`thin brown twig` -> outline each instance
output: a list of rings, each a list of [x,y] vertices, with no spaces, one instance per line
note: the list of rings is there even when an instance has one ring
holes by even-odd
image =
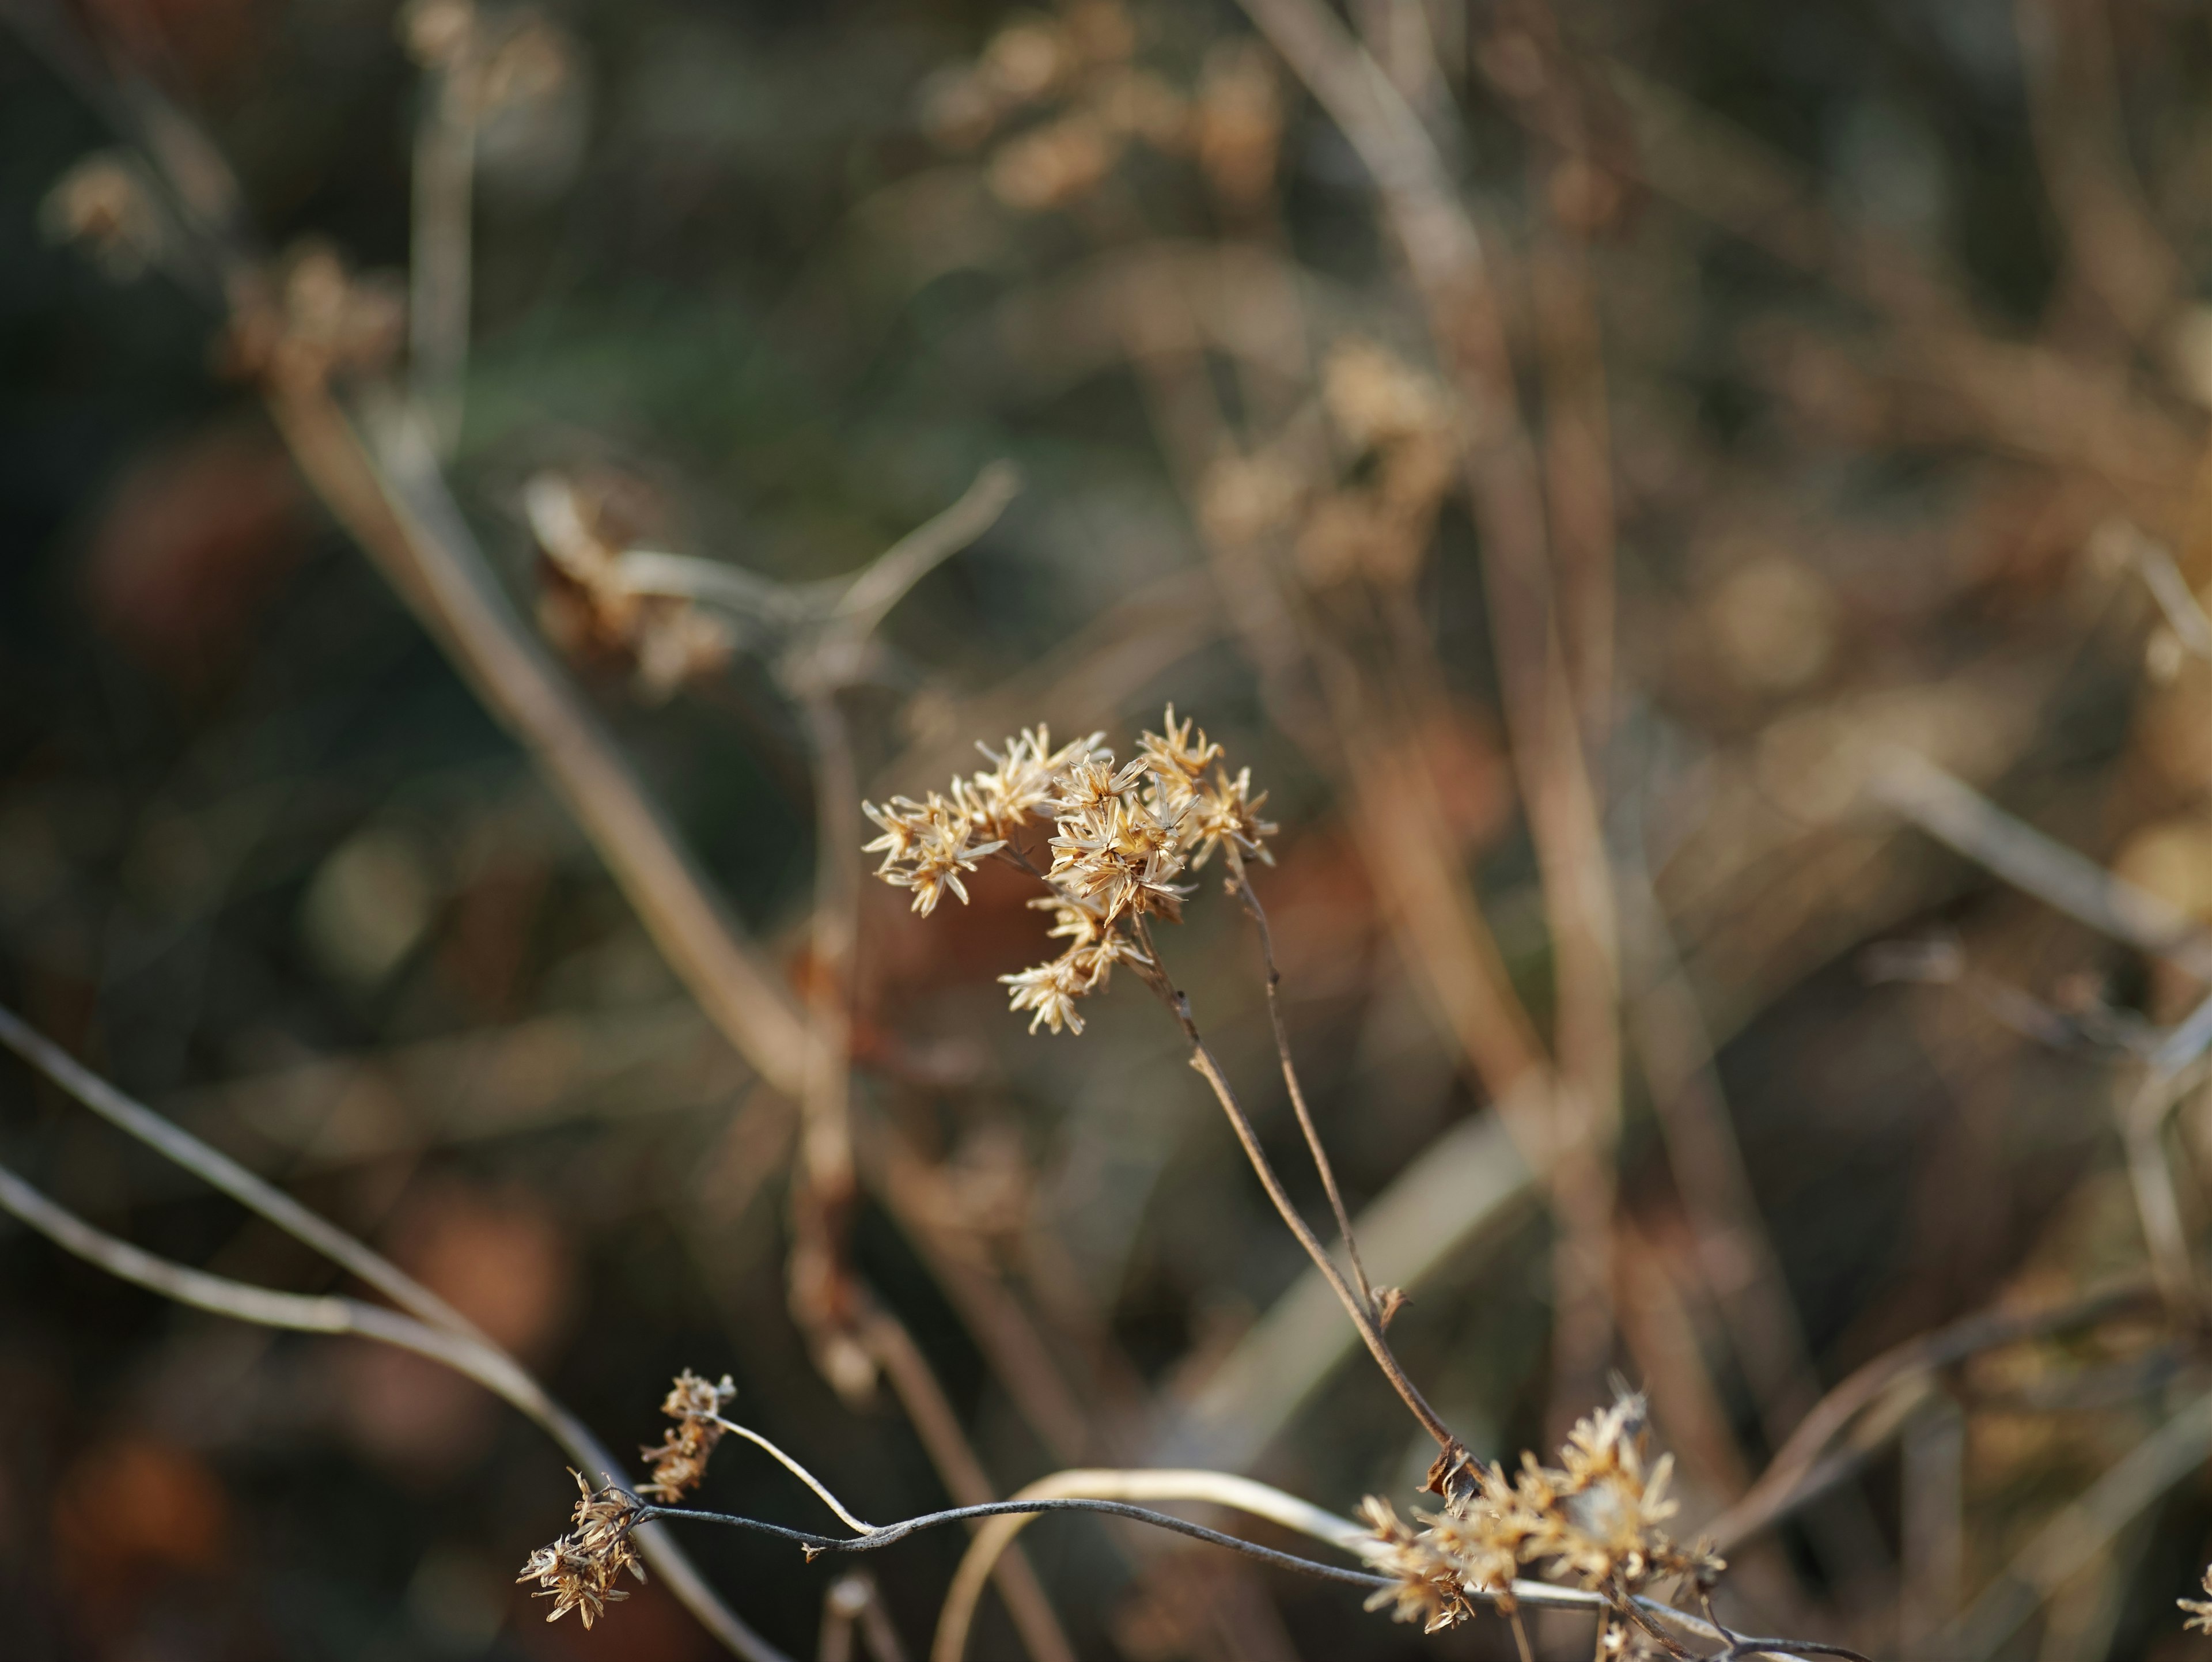
[[[365,410],[369,443],[324,384],[274,386],[268,397],[280,429],[310,483],[438,639],[493,714],[514,734],[589,837],[670,965],[734,1046],[769,1081],[793,1096],[804,1092],[808,1045],[805,1020],[782,978],[723,904],[602,727],[514,612],[452,500],[420,425],[392,402],[370,400]]]
[[[1338,1224],[1360,1300],[1379,1321],[1386,1318],[1362,1260],[1352,1221],[1331,1162],[1326,1152],[1298,1078],[1282,1012],[1279,990],[1280,982],[1268,916],[1254,887],[1243,855],[1231,841],[1224,844],[1231,877],[1231,886],[1253,918],[1263,961],[1267,1001],[1273,1038],[1285,1086],[1304,1137]]]
[[[1150,965],[1139,967],[1146,980],[1177,1021],[1191,1047],[1190,1064],[1211,1086],[1252,1166],[1278,1212],[1348,1312],[1384,1376],[1446,1456],[1456,1458],[1464,1449],[1408,1376],[1391,1348],[1373,1310],[1346,1281],[1326,1249],[1296,1208],[1261,1146],[1256,1132],[1195,1024],[1186,996],[1169,981],[1149,929],[1140,916],[1135,927]]]
[[[902,1324],[860,1291],[856,1331],[890,1381],[946,1489],[963,1508],[994,1504],[998,1496],[930,1365]],[[993,1576],[1031,1662],[1075,1662],[1075,1653],[1030,1563],[1017,1551],[998,1564]]]

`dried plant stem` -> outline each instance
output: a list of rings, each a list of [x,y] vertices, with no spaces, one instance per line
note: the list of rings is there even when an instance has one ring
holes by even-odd
[[[546,1432],[580,1468],[617,1482],[624,1468],[576,1419],[511,1358],[471,1331],[445,1330],[400,1313],[343,1297],[291,1294],[244,1284],[160,1258],[97,1229],[52,1201],[5,1167],[0,1167],[0,1207],[77,1257],[123,1280],[185,1305],[256,1324],[302,1331],[361,1336],[414,1352],[469,1378],[504,1399]],[[781,1652],[755,1633],[726,1606],[664,1531],[642,1531],[640,1549],[677,1598],[731,1651],[751,1662],[790,1662]]]
[[[805,689],[799,703],[811,759],[816,797],[815,894],[806,992],[808,1019],[806,1068],[802,1092],[798,1181],[793,1185],[793,1237],[788,1269],[792,1312],[819,1355],[849,1325],[851,1301],[843,1261],[845,1229],[855,1194],[849,1099],[851,1002],[860,877],[854,807],[860,795],[848,732],[834,685],[818,683]]]
[[[2212,981],[2212,935],[2159,897],[2125,881],[1997,808],[1966,784],[1912,752],[1893,750],[1869,783],[1874,797],[1995,874],[2100,933],[2182,968],[2202,980]]]
[[[902,1323],[862,1295],[856,1333],[890,1381],[945,1488],[963,1507],[988,1507],[996,1501],[994,1488],[929,1364]],[[1074,1652],[1031,1565],[1018,1552],[999,1565],[994,1579],[1032,1662],[1074,1662]],[[885,1531],[881,1528],[865,1539],[878,1542]]]
[[[480,69],[474,23],[464,27],[451,59],[425,75],[414,151],[412,228],[409,269],[410,392],[432,425],[439,454],[450,457],[459,436],[471,317],[473,186],[476,146],[475,100]]]
[[[268,398],[279,428],[308,481],[437,638],[492,713],[515,734],[589,837],[668,963],[731,1043],[772,1085],[796,1097],[805,1091],[808,1042],[805,1022],[781,975],[731,915],[600,724],[513,611],[450,496],[420,423],[389,400],[368,405],[368,445],[324,384],[273,386]]]
[[[1286,1088],[1310,1155],[1322,1183],[1338,1227],[1360,1299],[1379,1323],[1385,1318],[1362,1260],[1352,1224],[1331,1162],[1326,1152],[1298,1078],[1282,1012],[1279,991],[1280,976],[1274,953],[1269,918],[1253,886],[1242,852],[1231,842],[1224,844],[1231,876],[1231,886],[1253,919],[1262,956],[1267,999],[1273,1033]]]
[[[876,1527],[854,1516],[824,1484],[793,1457],[763,1434],[748,1427],[715,1415],[711,1418],[724,1430],[755,1445],[797,1477],[831,1509],[839,1519],[859,1534],[872,1533]]]
[[[1073,1470],[1055,1473],[1024,1487],[1013,1498],[1014,1502],[1075,1498],[1116,1501],[1184,1501],[1206,1502],[1250,1513],[1343,1549],[1353,1550],[1364,1533],[1357,1524],[1252,1480],[1206,1470]],[[1037,1513],[1012,1513],[990,1520],[976,1533],[945,1592],[930,1653],[930,1662],[959,1662],[963,1655],[983,1585],[1000,1555]]]
[[[1324,1246],[1298,1213],[1261,1145],[1256,1132],[1194,1023],[1187,998],[1168,981],[1150,930],[1139,917],[1136,931],[1152,966],[1145,977],[1176,1019],[1193,1050],[1189,1063],[1211,1086],[1250,1163],[1278,1212],[1346,1309],[1383,1374],[1420,1423],[1447,1454],[1463,1451],[1462,1446],[1424,1397],[1391,1349],[1370,1300],[1365,1300],[1347,1283]]]
[[[852,640],[864,640],[916,582],[947,558],[972,544],[991,528],[1022,486],[1019,471],[1010,460],[1000,460],[986,466],[959,499],[886,549],[844,589],[832,613],[837,630]]]
[[[1852,1470],[1857,1461],[1824,1462],[1823,1453],[1858,1415],[1899,1386],[1984,1351],[2159,1309],[2156,1284],[2144,1281],[2107,1288],[2069,1302],[2034,1312],[1984,1312],[1898,1346],[1858,1368],[1821,1398],[1748,1492],[1705,1530],[1723,1553],[1782,1519]]]
[[[363,1244],[167,1118],[133,1099],[88,1069],[3,1006],[0,1008],[0,1043],[82,1105],[349,1272],[433,1327],[481,1341],[478,1330],[450,1305]]]

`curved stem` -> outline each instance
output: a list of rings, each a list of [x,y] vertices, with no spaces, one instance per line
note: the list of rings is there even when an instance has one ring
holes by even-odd
[[[241,1283],[162,1259],[96,1228],[56,1203],[3,1166],[0,1167],[0,1208],[87,1262],[121,1279],[178,1302],[256,1324],[304,1331],[365,1337],[424,1356],[471,1379],[505,1400],[539,1426],[580,1465],[612,1480],[624,1469],[577,1419],[506,1354],[470,1332],[444,1331],[406,1315],[344,1297],[298,1295]],[[640,1537],[640,1550],[677,1598],[729,1649],[752,1662],[792,1662],[727,1609],[666,1532],[653,1530]]]
[[[860,1519],[844,1507],[838,1498],[799,1462],[764,1435],[744,1425],[714,1415],[713,1422],[726,1432],[737,1435],[763,1450],[808,1487],[842,1522],[860,1534],[872,1534],[877,1527]]]
[[[1367,1534],[1359,1525],[1266,1485],[1231,1475],[1201,1470],[1078,1470],[1055,1473],[1027,1486],[1013,1498],[1017,1501],[1080,1497],[1099,1500],[1178,1500],[1203,1501],[1247,1512],[1349,1551]],[[998,1558],[1036,1513],[1018,1513],[994,1519],[976,1533],[946,1591],[931,1650],[931,1662],[960,1662],[984,1586]]]
[[[995,1517],[1032,1516],[1047,1512],[1079,1511],[1127,1518],[1228,1549],[1268,1563],[1323,1579],[1375,1588],[1395,1585],[1389,1577],[1339,1568],[1271,1549],[1158,1512],[1110,1500],[1067,1497],[999,1501],[919,1515],[854,1537],[826,1537],[737,1514],[645,1506],[635,1514],[640,1523],[675,1519],[719,1524],[778,1537],[799,1544],[809,1559],[827,1554],[874,1551],[890,1545],[911,1535],[952,1524]]]

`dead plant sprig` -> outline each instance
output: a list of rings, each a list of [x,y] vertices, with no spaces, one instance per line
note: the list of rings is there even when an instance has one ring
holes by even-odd
[[[1675,1582],[1707,1593],[1726,1565],[1705,1543],[1684,1547],[1661,1527],[1679,1508],[1668,1494],[1672,1456],[1649,1458],[1649,1424],[1644,1397],[1623,1391],[1609,1408],[1582,1418],[1570,1433],[1556,1468],[1523,1453],[1521,1468],[1509,1477],[1502,1465],[1469,1464],[1450,1482],[1442,1510],[1416,1513],[1425,1529],[1403,1522],[1386,1499],[1370,1496],[1362,1509],[1372,1533],[1365,1555],[1394,1578],[1367,1605],[1435,1633],[1472,1618],[1480,1600],[1510,1616],[1516,1609],[1515,1577],[1522,1566],[1607,1597],[1613,1615],[1600,1635],[1601,1653],[1618,1654],[1640,1641],[1629,1626],[1635,1598],[1653,1585]]]
[[[1164,971],[1150,927],[1152,917],[1177,922],[1191,888],[1175,880],[1227,849],[1231,892],[1251,895],[1246,857],[1273,862],[1265,842],[1278,828],[1258,816],[1267,794],[1253,794],[1249,768],[1230,776],[1221,746],[1168,706],[1161,734],[1142,734],[1138,755],[1118,766],[1099,733],[1055,750],[1042,726],[1009,740],[1004,752],[982,751],[994,767],[952,780],[946,794],[863,807],[884,833],[866,850],[884,854],[878,877],[915,892],[915,910],[928,913],[948,888],[966,902],[960,875],[991,853],[1045,880],[1051,893],[1030,904],[1054,913],[1052,936],[1070,941],[1058,958],[1000,980],[1012,988],[1012,1008],[1032,1012],[1031,1026],[1082,1032],[1076,1001],[1103,987],[1115,963],[1126,963],[1172,1014],[1191,1046],[1191,1065],[1211,1087],[1277,1211],[1344,1306],[1386,1379],[1441,1448],[1438,1475],[1464,1462],[1466,1451],[1405,1372],[1385,1337],[1382,1325],[1398,1300],[1377,1298],[1359,1263],[1340,1190],[1303,1098],[1277,1011],[1278,1044],[1304,1134],[1346,1239],[1358,1282],[1356,1291],[1293,1204],[1226,1076],[1206,1044],[1185,997]],[[1050,823],[1051,866],[1042,874],[1018,842],[1022,830]],[[1272,940],[1265,941],[1273,1008]]]

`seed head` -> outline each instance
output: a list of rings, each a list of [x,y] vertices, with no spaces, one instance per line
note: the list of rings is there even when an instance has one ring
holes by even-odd
[[[575,1609],[587,1630],[604,1612],[605,1605],[629,1597],[614,1585],[625,1568],[641,1583],[646,1578],[631,1534],[642,1507],[637,1498],[610,1484],[594,1492],[580,1473],[571,1470],[580,1490],[570,1532],[531,1555],[517,1582],[538,1581],[540,1596],[555,1599],[549,1622]]]

